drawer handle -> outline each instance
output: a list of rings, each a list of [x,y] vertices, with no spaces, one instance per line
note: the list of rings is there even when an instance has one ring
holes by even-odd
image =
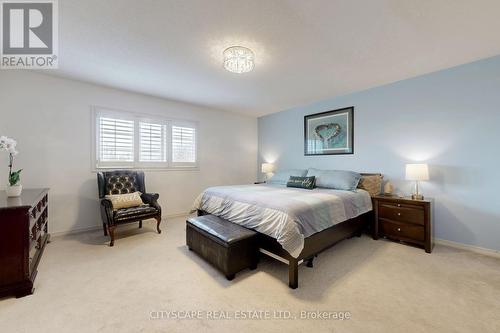
[[[401,207],[401,204],[397,204],[398,207]]]
[[[398,212],[397,215],[400,216],[401,216],[401,213]]]
[[[401,230],[401,228],[398,227],[397,230],[399,233]]]

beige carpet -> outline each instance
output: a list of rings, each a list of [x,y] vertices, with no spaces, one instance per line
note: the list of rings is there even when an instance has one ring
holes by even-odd
[[[314,268],[299,267],[299,290],[290,290],[287,285],[287,267],[271,259],[264,259],[256,271],[243,271],[231,283],[185,247],[185,219],[179,218],[163,223],[163,234],[154,233],[154,223],[146,223],[141,231],[134,226],[120,229],[114,249],[107,247],[105,238],[99,232],[56,238],[48,246],[40,266],[34,295],[20,299],[8,298],[0,300],[0,332],[269,332],[500,332],[500,260],[440,246],[430,256],[422,250],[382,240],[375,241],[366,236],[345,241],[317,257]],[[328,311],[332,317],[337,312],[349,312],[352,317],[348,320],[322,319],[300,319],[301,311]],[[184,315],[183,311],[198,311],[199,319],[169,319],[167,313]],[[241,316],[245,315],[262,319],[207,319],[207,316]],[[275,310],[297,319],[274,319]],[[152,311],[163,311],[163,319],[151,319],[162,315]]]

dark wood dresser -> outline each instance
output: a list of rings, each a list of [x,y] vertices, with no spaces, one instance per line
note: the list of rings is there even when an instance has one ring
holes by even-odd
[[[413,244],[423,247],[427,253],[431,253],[433,245],[432,201],[433,200],[413,200],[410,198],[405,198],[394,196],[376,196],[373,198],[374,202],[375,217],[373,238],[385,237],[390,239]]]
[[[20,197],[8,198],[5,191],[0,191],[0,297],[11,296],[22,297],[33,293],[33,286],[41,256],[50,237],[48,230],[48,189],[24,189]]]

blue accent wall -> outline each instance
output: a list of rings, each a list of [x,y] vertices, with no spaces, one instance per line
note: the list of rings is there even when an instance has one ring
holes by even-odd
[[[405,163],[424,162],[429,164],[430,180],[421,183],[421,190],[425,196],[435,198],[434,212],[435,234],[437,238],[500,251],[500,56],[491,58],[352,94],[335,98],[261,117],[258,122],[259,136],[259,171],[261,162],[275,162],[278,169],[311,167],[327,169],[344,169],[365,172],[380,172],[395,185],[397,194],[411,194],[411,182],[404,180]],[[354,106],[354,155],[304,156],[303,129],[304,115],[316,113],[350,106]]]

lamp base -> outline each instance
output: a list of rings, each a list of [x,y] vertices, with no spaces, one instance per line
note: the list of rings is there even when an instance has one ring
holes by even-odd
[[[420,194],[412,194],[412,197],[411,195],[412,200],[424,200],[424,196]]]

